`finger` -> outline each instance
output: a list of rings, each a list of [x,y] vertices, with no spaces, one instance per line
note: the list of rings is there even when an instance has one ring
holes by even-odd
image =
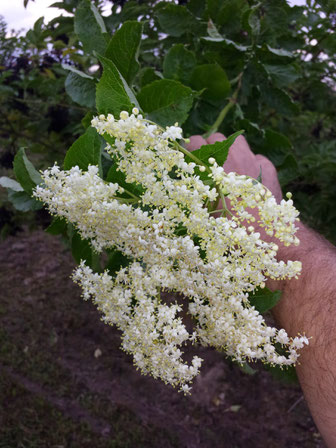
[[[201,146],[206,145],[207,145],[207,141],[200,135],[194,135],[189,138],[190,142],[186,145],[186,149],[190,150],[188,151],[193,151],[200,148]]]
[[[259,172],[261,168],[261,177],[262,182],[273,194],[278,202],[280,202],[282,198],[282,193],[278,178],[276,169],[272,162],[266,157],[260,154],[256,154],[256,162],[259,167]]]
[[[257,177],[259,173],[257,171],[257,166],[256,162],[255,157],[248,144],[246,139],[242,136],[238,136],[233,144],[230,148],[228,156],[224,166],[225,172],[235,172],[239,174],[245,174],[252,177]]]
[[[208,144],[212,144],[216,142],[226,140],[226,137],[221,133],[216,132],[216,133],[211,134],[206,140]]]
[[[272,177],[277,176],[277,172],[275,167],[271,161],[266,157],[265,156],[260,154],[256,154],[255,157],[258,164],[261,167],[262,171],[262,177],[263,179],[265,175]]]

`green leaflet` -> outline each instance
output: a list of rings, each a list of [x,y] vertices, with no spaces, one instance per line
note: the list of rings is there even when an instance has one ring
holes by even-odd
[[[139,64],[137,59],[141,38],[143,25],[136,21],[127,21],[122,26],[113,36],[110,41],[106,50],[105,57],[113,62],[127,83],[131,83],[139,69]]]
[[[31,195],[32,191],[36,186],[42,182],[41,176],[30,161],[28,159],[23,148],[21,148],[15,156],[13,166],[15,175],[25,192]]]
[[[96,104],[98,112],[106,115],[110,113],[118,117],[121,111],[125,110],[130,112],[134,105],[138,106],[136,98],[124,79],[122,77],[115,65],[111,60],[101,56],[99,59],[102,63],[104,69],[103,74],[97,86],[96,93]]]
[[[65,81],[65,89],[66,91],[73,101],[84,107],[95,108],[95,103],[96,85],[94,81],[88,77],[84,77],[74,72],[69,73]]]
[[[87,170],[89,165],[96,165],[101,167],[101,138],[93,127],[88,127],[85,133],[77,139],[69,149],[66,154],[64,161],[64,169],[68,170],[77,165],[81,170]]]
[[[91,53],[96,52],[104,54],[106,47],[106,40],[104,34],[106,31],[104,22],[95,5],[90,0],[83,0],[77,7],[74,20],[74,30],[82,44],[85,52]]]
[[[225,140],[221,142],[215,142],[214,144],[204,145],[200,148],[192,153],[192,154],[198,158],[203,162],[208,163],[208,160],[211,156],[215,159],[219,166],[223,165],[227,157],[230,148],[234,142],[236,138],[244,132],[243,130],[240,130],[230,136]]]
[[[277,290],[273,292],[267,288],[261,289],[259,288],[254,294],[250,294],[249,297],[250,304],[256,308],[260,313],[264,313],[272,308],[277,304],[281,297],[281,291]]]
[[[181,125],[188,117],[188,112],[192,106],[194,95],[191,89],[176,81],[164,79],[156,81],[143,87],[138,95],[138,99],[142,109],[147,112],[148,118],[163,126],[173,125],[176,121]]]

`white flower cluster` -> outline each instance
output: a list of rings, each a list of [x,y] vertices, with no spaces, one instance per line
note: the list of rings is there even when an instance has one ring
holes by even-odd
[[[177,125],[164,129],[146,120],[134,109],[132,115],[122,112],[118,121],[112,115],[95,117],[91,122],[100,134],[108,136],[107,150],[125,176],[128,183],[137,183],[143,189],[139,197],[116,184],[104,182],[98,175],[98,168],[91,165],[85,173],[77,167],[65,172],[55,166],[43,173],[44,185],[36,188],[34,195],[47,204],[51,213],[64,217],[75,225],[83,238],[89,238],[97,251],[107,248],[116,248],[133,261],[113,277],[107,271],[102,274],[95,273],[82,262],[72,277],[82,286],[84,299],[92,297],[108,323],[116,325],[123,331],[122,348],[134,356],[134,363],[138,368],[188,392],[190,383],[198,373],[202,360],[195,356],[190,364],[184,361],[181,347],[187,343],[196,341],[223,350],[239,362],[256,358],[272,364],[285,365],[295,364],[298,357],[297,350],[309,342],[305,336],[290,339],[285,331],[267,326],[262,316],[249,304],[248,295],[258,287],[264,287],[267,277],[279,279],[295,277],[300,273],[301,265],[298,261],[278,262],[276,258],[278,248],[276,244],[264,241],[251,225],[247,229],[244,224],[255,220],[248,210],[255,207],[259,214],[259,224],[285,244],[298,243],[295,224],[298,214],[290,200],[277,204],[271,194],[260,184],[249,178],[232,173],[226,174],[212,159],[208,177],[213,180],[213,188],[206,184],[195,173],[196,162],[188,163],[176,142],[182,135],[182,130]],[[162,290],[175,291],[185,296],[187,311],[194,319],[195,325],[192,333],[188,332],[181,316],[182,307],[176,303],[166,304],[159,295]],[[207,206],[219,197],[230,199],[234,216],[223,213],[219,218],[212,215]],[[286,356],[276,352],[276,342],[286,349]]]

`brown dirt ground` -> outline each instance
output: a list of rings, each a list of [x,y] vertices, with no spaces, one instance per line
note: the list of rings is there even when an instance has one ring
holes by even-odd
[[[131,358],[119,349],[120,339],[117,330],[102,323],[99,314],[93,305],[82,300],[78,289],[69,278],[74,266],[72,259],[59,240],[40,231],[29,234],[24,232],[6,239],[0,247],[0,448],[141,448],[145,447],[156,448],[323,448],[323,444],[305,403],[299,385],[283,385],[263,370],[252,376],[242,373],[238,367],[229,363],[222,354],[211,349],[190,348],[204,358],[202,371],[194,386],[192,396],[186,397],[169,387],[149,377],[142,376],[133,367]]]

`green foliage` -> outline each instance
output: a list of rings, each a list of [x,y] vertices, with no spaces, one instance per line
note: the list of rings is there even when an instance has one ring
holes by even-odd
[[[106,50],[105,57],[111,60],[115,65],[127,83],[131,83],[139,69],[138,57],[138,53],[141,40],[142,28],[142,24],[135,21],[129,21],[124,23],[120,29],[113,35]]]
[[[65,90],[72,100],[82,106],[90,108],[94,108],[95,106],[96,86],[93,77],[89,76],[82,72],[78,70],[72,71],[74,69],[69,65],[71,71],[68,75],[65,81]],[[69,66],[63,66],[65,69]]]
[[[216,103],[220,102],[227,97],[230,90],[230,84],[228,80],[225,72],[221,66],[217,64],[204,64],[196,67],[193,71],[191,77],[191,84],[195,90],[205,90],[202,94],[205,99],[212,101]]]
[[[277,290],[276,291],[272,291],[267,288],[261,289],[260,288],[254,292],[254,294],[249,296],[249,300],[250,304],[254,306],[260,313],[264,313],[272,308],[277,304],[281,297],[281,291]]]
[[[43,181],[40,175],[33,165],[28,159],[23,148],[21,148],[18,152],[14,159],[14,165],[13,163],[14,171],[15,175],[17,179],[26,193],[31,194],[33,189],[40,183]]]
[[[64,161],[64,169],[68,170],[75,166],[79,166],[79,168],[83,170],[87,170],[88,165],[97,165],[101,168],[101,139],[94,128],[88,127],[85,133],[75,141],[66,154]]]
[[[190,29],[196,26],[197,24],[194,18],[187,8],[183,6],[173,4],[169,4],[163,5],[164,2],[162,2],[158,10],[157,15],[159,23],[163,32],[175,37],[179,37],[188,32],[190,32]]]
[[[165,56],[163,63],[163,75],[165,78],[172,79],[179,81],[183,83],[188,83],[196,64],[196,57],[194,53],[185,48],[184,44],[176,44],[169,50]]]
[[[96,104],[98,112],[105,114],[111,113],[118,116],[122,110],[130,111],[136,102],[132,103],[129,95],[131,92],[125,81],[113,62],[106,58],[100,56],[100,61],[102,62],[104,69],[103,74],[97,86],[96,95]]]
[[[193,155],[200,159],[200,160],[208,164],[208,160],[211,156],[215,159],[218,165],[223,165],[226,160],[228,155],[229,149],[232,145],[237,137],[244,132],[241,130],[228,137],[227,139],[221,142],[216,142],[213,144],[204,145],[197,150],[193,151]]]
[[[138,95],[139,102],[141,107],[148,115],[149,119],[162,125],[172,125],[176,122],[183,124],[188,117],[188,113],[192,106],[194,94],[191,89],[176,81],[162,79],[149,84],[142,88]]]
[[[104,22],[99,12],[94,4],[88,0],[82,0],[76,9],[74,21],[74,30],[82,44],[85,52],[91,53],[95,52],[103,54],[106,48],[106,40],[104,34],[106,30]]]

